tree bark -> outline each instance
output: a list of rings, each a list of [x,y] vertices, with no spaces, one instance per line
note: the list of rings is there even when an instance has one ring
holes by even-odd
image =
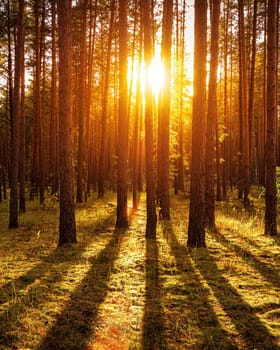
[[[78,146],[78,153],[77,176],[77,194],[76,199],[77,203],[82,203],[84,199],[83,195],[85,188],[84,189],[85,171],[84,163],[85,159],[85,128],[86,106],[85,96],[86,92],[86,48],[87,26],[87,13],[88,1],[84,0],[81,5],[81,12],[82,24],[80,36],[80,57],[78,85],[79,86],[78,95],[78,123],[79,127]]]
[[[59,170],[60,190],[60,207],[59,230],[59,245],[77,242],[76,235],[75,213],[74,196],[74,174],[72,162],[73,158],[72,141],[72,100],[71,96],[72,92],[71,86],[72,76],[72,10],[72,0],[59,0],[57,4],[58,23],[59,64],[59,138],[60,142],[59,153],[59,162],[60,166]]]
[[[211,45],[210,52],[211,56],[210,61],[210,72],[208,90],[207,124],[206,129],[206,155],[205,159],[206,177],[205,206],[205,225],[214,230],[215,226],[215,151],[215,147],[219,147],[218,141],[217,122],[217,79],[218,57],[219,20],[220,12],[220,0],[210,0],[211,32]],[[216,160],[218,166],[219,161],[218,156]]]
[[[146,0],[142,2],[142,10],[144,33],[144,46],[145,76],[145,148],[146,179],[146,210],[147,214],[146,223],[146,237],[152,239],[156,239],[156,229],[157,219],[155,203],[156,193],[154,176],[155,178],[154,159],[154,127],[153,120],[152,97],[152,89],[148,79],[147,72],[152,60],[153,47],[152,46],[152,31],[151,8],[150,0]]]
[[[128,108],[127,97],[128,93],[127,74],[127,32],[128,28],[127,23],[127,10],[128,2],[126,0],[120,2],[119,9],[119,49],[120,71],[120,85],[119,108],[118,133],[117,147],[118,163],[117,196],[117,215],[116,228],[128,228],[127,203],[127,190],[128,144]]]
[[[200,1],[196,0],[195,5],[194,45],[194,80],[193,84],[194,88],[193,103],[192,126],[192,147],[191,170],[190,199],[188,234],[187,247],[206,247],[205,238],[205,136],[206,114],[206,64],[207,42],[207,0]]]
[[[267,91],[267,123],[266,134],[265,157],[265,168],[266,172],[265,181],[266,192],[265,197],[265,234],[268,235],[273,236],[277,235],[277,199],[276,176],[276,166],[277,156],[276,152],[277,136],[277,65],[278,35],[277,36],[278,27],[277,23],[278,19],[278,0],[268,0],[267,43],[267,83],[266,87]]]
[[[160,211],[159,215],[161,219],[170,220],[170,205],[169,182],[169,155],[170,123],[170,96],[171,74],[171,59],[172,37],[173,9],[173,0],[165,0],[163,6],[163,15],[161,56],[164,67],[165,79],[164,84],[161,89],[159,105],[159,119],[158,124],[160,141],[158,153],[159,155],[159,172],[158,176],[159,186],[159,197]]]
[[[18,227],[18,173],[19,165],[18,167],[19,157],[19,129],[21,114],[21,93],[20,93],[22,85],[21,83],[21,79],[23,75],[21,72],[22,66],[22,60],[24,40],[24,0],[19,0],[19,6],[17,19],[17,23],[16,40],[17,44],[15,47],[15,69],[14,80],[13,103],[13,107],[11,117],[11,158],[10,181],[10,200],[9,223],[9,227],[10,229]]]

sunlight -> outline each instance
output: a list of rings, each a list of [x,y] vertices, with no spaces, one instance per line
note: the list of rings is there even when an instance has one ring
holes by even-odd
[[[148,68],[148,75],[149,83],[151,84],[153,95],[157,98],[158,98],[160,91],[160,90],[164,83],[164,67],[159,56],[155,56],[153,59],[151,64]]]
[[[148,76],[148,81],[151,86],[153,95],[157,101],[160,91],[160,90],[164,83],[164,67],[162,63],[159,55],[156,55],[152,60],[147,72]],[[135,61],[133,65],[131,61],[129,63],[128,78],[129,82],[130,80],[132,90],[135,95],[138,78],[140,82],[141,87],[142,95],[144,95],[146,82],[145,81],[145,65],[143,61],[139,64]]]

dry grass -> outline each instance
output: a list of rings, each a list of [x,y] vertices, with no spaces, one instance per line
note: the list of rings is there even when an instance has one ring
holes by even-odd
[[[7,230],[7,202],[0,203],[0,349],[49,349],[58,350],[85,349],[89,350],[170,349],[280,349],[280,239],[263,236],[262,208],[260,200],[255,199],[255,206],[260,208],[249,215],[242,210],[241,205],[237,200],[219,204],[217,214],[217,232],[207,232],[207,249],[195,249],[190,251],[186,248],[188,209],[187,200],[182,197],[172,198],[172,221],[158,223],[158,241],[145,241],[145,211],[143,198],[137,211],[131,214],[130,227],[125,231],[115,231],[115,200],[113,196],[103,201],[95,199],[77,207],[78,244],[57,249],[58,231],[58,211],[56,202],[49,201],[44,209],[40,209],[37,204],[29,203],[27,213],[20,217],[20,229]]]

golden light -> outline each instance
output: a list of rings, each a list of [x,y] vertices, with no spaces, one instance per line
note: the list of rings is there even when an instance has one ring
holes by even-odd
[[[151,86],[153,95],[157,99],[159,95],[160,90],[164,83],[164,69],[163,65],[159,56],[158,55],[153,58],[151,63],[147,70],[148,78],[148,82]],[[128,80],[132,79],[131,84],[132,89],[135,93],[138,79],[140,80],[140,83],[143,96],[144,95],[146,83],[145,78],[145,65],[142,61],[140,65],[136,62],[132,65],[129,61],[129,71]],[[133,65],[133,69],[132,68]]]
[[[155,56],[157,57],[154,57],[151,64],[148,68],[148,78],[152,88],[152,91],[155,97],[158,98],[160,91],[160,90],[164,83],[164,67],[159,56]]]

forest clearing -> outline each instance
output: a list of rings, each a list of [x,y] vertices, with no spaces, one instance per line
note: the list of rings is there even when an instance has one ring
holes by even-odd
[[[107,194],[103,200],[91,198],[87,203],[77,204],[76,213],[78,244],[58,246],[58,204],[50,197],[43,208],[34,202],[27,201],[27,211],[20,216],[20,228],[7,230],[8,201],[0,205],[0,249],[1,255],[0,288],[0,349],[110,349],[114,350],[147,349],[280,349],[280,236],[272,237],[263,234],[263,199],[254,198],[255,210],[249,214],[244,211],[242,201],[234,200],[217,203],[217,232],[206,232],[207,248],[187,249],[187,236],[188,200],[184,194],[171,197],[171,220],[157,223],[157,240],[145,239],[145,199],[143,194],[137,211],[133,212],[129,209],[129,229],[115,231],[116,199],[114,194]]]

